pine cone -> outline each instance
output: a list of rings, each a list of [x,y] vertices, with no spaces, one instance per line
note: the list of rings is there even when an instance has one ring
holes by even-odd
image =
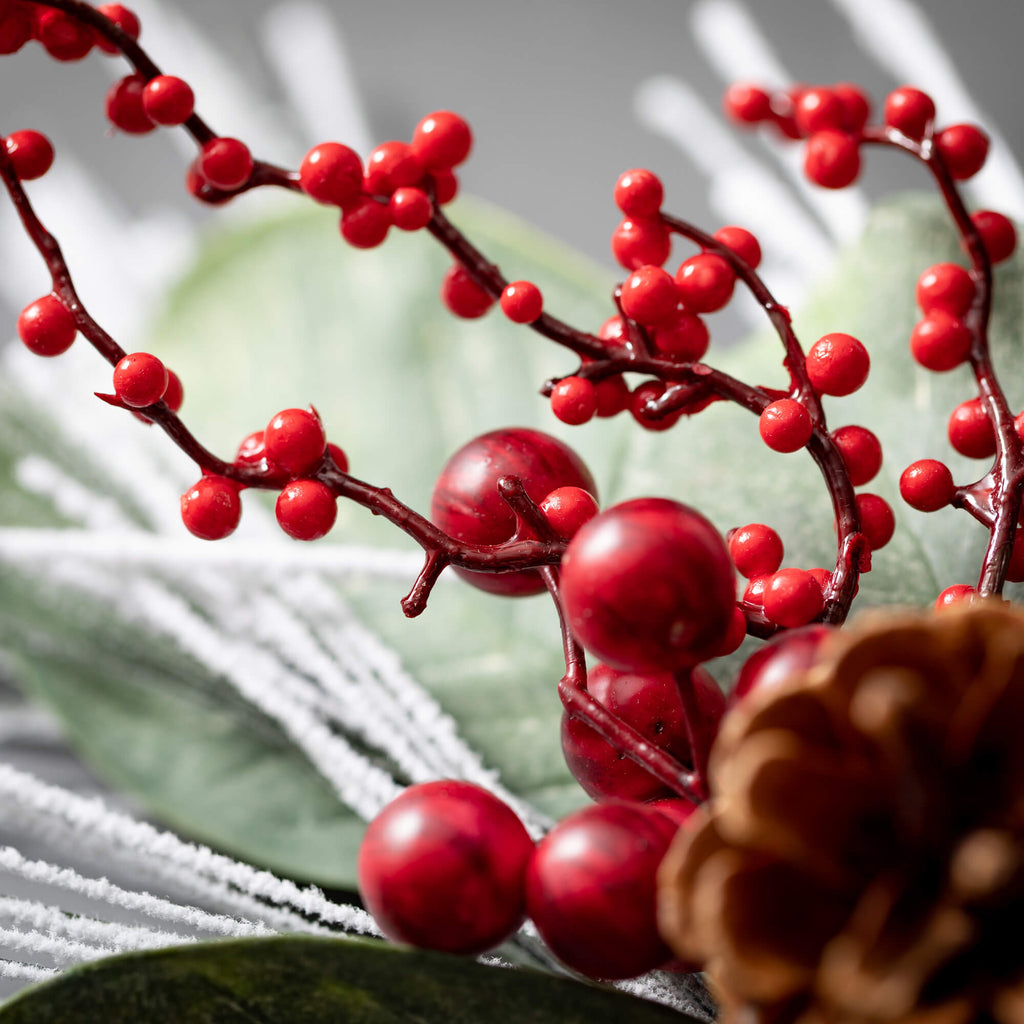
[[[934,1024],[1024,1020],[1024,613],[994,601],[937,615],[885,615],[839,635],[819,665],[769,693],[752,693],[726,718],[711,756],[711,800],[681,833],[662,866],[659,899],[663,934],[681,957],[703,963],[727,1019],[802,1024],[876,1024],[893,1021]]]

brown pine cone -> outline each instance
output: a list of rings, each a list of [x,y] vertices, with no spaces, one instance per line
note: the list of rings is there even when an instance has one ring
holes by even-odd
[[[711,756],[711,800],[681,833],[661,868],[659,901],[663,935],[682,958],[703,963],[727,1020],[812,1024],[1024,1022],[1024,612],[994,601],[935,615],[881,615],[838,635],[818,666],[770,693],[752,693],[726,718]]]

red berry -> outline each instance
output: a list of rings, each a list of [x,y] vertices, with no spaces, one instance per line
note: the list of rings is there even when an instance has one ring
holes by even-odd
[[[812,385],[824,394],[834,396],[845,396],[857,391],[867,379],[870,366],[870,360],[867,350],[859,340],[847,334],[837,332],[823,336],[811,347],[806,358],[806,369]]]
[[[885,124],[900,131],[907,137],[916,141],[922,140],[935,116],[935,106],[930,96],[919,90],[909,87],[902,87],[890,93],[886,100],[884,108],[884,118]]]
[[[1011,220],[998,212],[984,210],[980,210],[971,215],[971,220],[981,236],[991,263],[998,263],[1010,258],[1016,247],[1017,238],[1015,226]]]
[[[987,458],[995,455],[997,447],[996,435],[986,410],[979,397],[962,403],[954,409],[948,421],[947,430],[949,440],[953,448],[962,455],[973,458]]]
[[[326,485],[317,480],[307,479],[298,479],[290,482],[280,492],[275,505],[276,518],[283,531],[294,539],[304,541],[317,540],[326,535],[334,525],[337,514],[335,495]]]
[[[811,568],[808,572],[815,580],[824,595],[832,580],[832,573],[823,568]],[[855,588],[855,596],[859,587],[859,583]],[[861,572],[869,571],[862,567]]]
[[[519,477],[532,501],[540,502],[557,488],[574,485],[596,496],[596,484],[583,462],[570,448],[550,435],[523,428],[512,428],[487,433],[470,441],[451,456],[438,477],[431,499],[431,518],[438,527],[461,543],[472,545],[500,545],[510,540],[516,529],[516,517],[498,492],[497,484],[505,476]],[[545,589],[543,581],[535,570],[507,573],[472,572],[456,567],[455,572],[478,588],[489,592],[513,596],[539,593]]]
[[[347,473],[349,468],[349,461],[346,453],[336,443],[328,442],[326,448],[327,454],[333,462],[337,469],[343,473]]]
[[[657,218],[664,196],[664,191],[660,179],[650,171],[645,169],[636,169],[625,172],[619,177],[614,190],[614,199],[618,207],[628,218]]]
[[[861,493],[856,496],[856,505],[861,524],[861,529],[867,540],[872,552],[881,549],[891,540],[895,530],[895,518],[891,506],[880,496],[868,493]]]
[[[809,180],[823,187],[834,189],[846,187],[855,181],[859,174],[861,164],[858,139],[854,135],[830,129],[815,132],[808,140],[805,153],[804,168]]]
[[[361,196],[345,207],[340,222],[340,231],[343,238],[352,246],[362,249],[374,248],[384,241],[392,222],[389,207],[367,196]]]
[[[421,120],[414,131],[410,148],[424,168],[431,170],[447,170],[466,161],[472,146],[472,132],[467,122],[461,116],[449,111],[436,111]]]
[[[75,339],[77,329],[73,315],[55,294],[51,293],[42,297],[24,308],[18,318],[17,327],[19,336],[28,349],[37,355],[49,357],[61,354],[69,348]]]
[[[264,432],[260,430],[248,435],[241,443],[235,455],[234,464],[248,466],[258,466],[266,460],[266,453],[264,443]]]
[[[945,162],[952,177],[956,180],[966,180],[974,176],[983,166],[989,149],[989,137],[973,124],[957,124],[943,129],[936,137],[935,143],[939,154]]]
[[[407,144],[395,139],[378,145],[369,155],[364,179],[364,190],[372,195],[389,196],[399,187],[419,185],[424,175],[424,167],[419,158]]]
[[[804,447],[812,436],[813,428],[810,415],[803,404],[793,399],[783,398],[770,403],[762,412],[759,419],[759,430],[762,438],[768,447],[780,453],[792,453]]]
[[[527,910],[548,947],[570,968],[592,978],[615,979],[640,975],[669,960],[672,954],[658,934],[656,908],[656,872],[676,830],[675,824],[659,812],[640,805],[615,803],[587,807],[564,819],[541,840],[528,866],[526,878]]]
[[[184,394],[183,386],[181,381],[177,374],[168,368],[167,373],[167,385],[162,397],[162,400],[172,412],[178,412],[183,404]]]
[[[769,119],[772,115],[769,95],[764,89],[747,83],[734,83],[727,88],[723,101],[725,113],[732,119],[743,124],[756,124]]]
[[[231,534],[236,528],[240,519],[242,508],[237,486],[231,481],[221,476],[205,475],[181,496],[181,512],[184,525],[196,537],[206,540],[219,540]]]
[[[671,276],[659,266],[647,265],[637,268],[626,280],[621,287],[621,302],[623,314],[645,326],[656,326],[668,323],[676,318],[679,302],[679,293]]]
[[[473,278],[465,267],[459,263],[454,263],[446,272],[442,282],[440,296],[445,305],[454,315],[467,319],[474,319],[482,316],[493,306],[494,300]]]
[[[846,106],[833,90],[823,87],[812,87],[802,91],[795,104],[794,116],[797,124],[803,134],[808,136],[825,129],[843,130],[846,126]]]
[[[133,40],[138,40],[141,28],[138,17],[129,9],[120,4],[114,3],[101,5],[96,9],[105,16]],[[106,54],[114,55],[120,52],[118,48],[97,33],[96,38],[96,46]]]
[[[769,577],[763,592],[763,605],[766,618],[784,627],[794,627],[806,625],[820,614],[824,603],[821,588],[816,579],[807,571],[797,568],[780,569]]]
[[[252,173],[254,165],[252,156],[247,146],[237,138],[217,137],[205,143],[200,152],[198,166],[199,172],[207,183],[222,190],[232,190],[240,188],[247,183]]]
[[[64,12],[53,9],[43,9],[36,12],[35,35],[50,56],[59,61],[66,62],[81,60],[90,52],[95,40],[95,36],[90,28]]]
[[[939,612],[962,603],[972,603],[977,596],[977,589],[965,584],[954,584],[941,592],[935,602],[935,611]]]
[[[910,345],[912,356],[922,367],[937,372],[949,371],[960,365],[969,357],[972,345],[972,333],[963,321],[940,309],[935,309],[916,324],[911,334]]]
[[[739,606],[734,606],[731,623],[720,645],[713,652],[712,657],[724,657],[735,652],[741,645],[747,636],[747,620],[743,611]]]
[[[291,408],[278,413],[272,419],[264,431],[264,441],[267,457],[283,470],[297,476],[306,475],[314,469],[322,459],[326,448],[326,438],[320,418],[313,411]]]
[[[525,914],[525,872],[535,846],[514,812],[486,790],[467,782],[448,780],[410,786],[369,824],[360,849],[356,868],[361,899],[385,934],[392,940],[450,953],[479,954],[501,943],[518,928]]]
[[[388,206],[392,223],[401,230],[410,231],[420,230],[428,224],[433,213],[433,205],[427,193],[420,188],[409,186],[397,188],[391,195]]]
[[[680,296],[687,310],[694,313],[714,312],[724,307],[732,296],[736,278],[735,273],[727,261],[717,254],[704,252],[691,257],[682,263],[675,275],[675,282]]]
[[[733,608],[733,570],[726,545],[711,523],[693,509],[669,499],[641,498],[615,505],[589,521],[569,543],[561,563],[561,597],[568,626],[580,642],[599,658],[620,669],[680,669],[696,663],[695,653],[719,644],[731,624]]]
[[[746,660],[740,672],[731,695],[733,703],[753,690],[766,691],[777,687],[804,670],[812,667],[820,658],[822,644],[835,633],[835,628],[822,624],[815,624],[784,633],[768,641]]]
[[[116,365],[113,372],[113,385],[115,393],[122,403],[133,408],[144,408],[161,400],[167,388],[168,382],[168,372],[160,359],[146,352],[138,352],[124,356]]]
[[[214,188],[205,181],[199,172],[199,160],[197,156],[191,163],[186,171],[185,186],[189,193],[199,201],[209,205],[221,205],[233,199],[233,193]]]
[[[530,281],[515,281],[507,285],[501,294],[500,301],[502,312],[513,322],[523,324],[535,322],[543,313],[543,299],[540,289]]]
[[[6,152],[14,167],[15,172],[20,180],[35,180],[43,176],[52,165],[54,158],[54,149],[49,139],[41,133],[33,130],[14,131],[3,140]]]
[[[313,147],[305,156],[299,168],[299,183],[304,192],[316,201],[328,205],[345,206],[361,194],[363,178],[362,165],[359,155],[349,147],[335,142],[325,142]]]
[[[941,263],[932,266],[923,272],[919,278],[916,287],[916,302],[925,315],[935,309],[940,309],[954,317],[960,318],[964,317],[972,305],[975,295],[975,286],[970,273],[959,265],[952,263]]]
[[[899,487],[901,496],[906,503],[918,511],[927,512],[935,511],[948,505],[954,496],[955,486],[951,473],[947,466],[937,460],[925,459],[913,463],[905,469],[900,478]]]
[[[863,129],[870,115],[870,101],[863,91],[855,85],[848,83],[840,83],[832,87],[832,92],[839,100],[843,107],[844,114],[843,123],[839,126],[849,132],[858,133]]]
[[[632,218],[623,220],[612,235],[611,244],[612,253],[617,262],[627,270],[633,270],[645,265],[662,266],[669,257],[671,250],[671,239],[669,233],[660,220],[652,219],[648,220]]]
[[[611,316],[605,320],[599,329],[597,335],[600,340],[618,343],[623,343],[627,340],[628,332],[625,323],[621,317],[617,316]]]
[[[682,362],[695,362],[703,358],[707,351],[710,339],[708,328],[699,316],[686,312],[680,312],[672,323],[659,327],[654,331],[652,340],[655,348],[660,355]]]
[[[730,556],[738,572],[744,577],[751,578],[770,574],[778,570],[783,558],[784,550],[782,539],[776,531],[766,525],[756,523],[747,525],[731,531],[728,537],[728,545]]]
[[[617,374],[595,382],[596,414],[599,418],[613,417],[626,409],[630,401],[630,391],[623,377]]]
[[[648,403],[661,398],[666,390],[666,385],[661,380],[649,380],[638,385],[629,396],[628,406],[633,417],[644,429],[655,432],[665,431],[674,426],[684,414],[682,410],[656,415],[648,411]]]
[[[142,100],[144,110],[149,119],[159,125],[174,126],[183,124],[192,116],[194,109],[194,94],[187,82],[174,76],[160,75],[150,80],[143,89]]]
[[[588,521],[598,513],[598,505],[594,496],[584,489],[574,486],[557,487],[539,503],[539,507],[550,525],[561,539],[568,540]]]
[[[110,87],[106,95],[105,104],[106,115],[115,127],[129,134],[145,134],[154,130],[155,126],[146,113],[142,101],[142,94],[147,81],[141,74],[133,74],[123,78]]]
[[[756,236],[742,227],[734,226],[726,226],[715,232],[713,237],[732,251],[752,269],[756,269],[761,261],[762,255],[760,246]]]
[[[562,379],[554,386],[550,398],[552,411],[559,420],[571,425],[578,425],[588,422],[595,415],[597,406],[596,389],[591,381],[583,377],[571,376]]]
[[[427,177],[433,182],[435,200],[440,205],[447,204],[455,198],[458,192],[458,179],[452,171],[438,169],[428,173]]]
[[[763,608],[764,590],[771,575],[763,575],[751,578],[744,590],[743,597],[744,602],[757,608]]]
[[[33,38],[34,30],[32,13],[23,4],[16,4],[0,11],[0,55],[6,55],[14,53],[21,49],[27,42]]]

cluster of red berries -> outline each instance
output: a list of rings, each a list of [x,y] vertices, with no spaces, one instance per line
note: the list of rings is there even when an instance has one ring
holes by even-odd
[[[120,52],[88,25],[61,11],[41,5],[14,0],[4,0],[0,5],[0,55],[15,53],[32,40],[37,40],[51,57],[62,62],[73,62],[85,58],[95,47],[112,56]],[[139,37],[139,20],[131,11],[119,4],[103,4],[96,8],[133,40]]]

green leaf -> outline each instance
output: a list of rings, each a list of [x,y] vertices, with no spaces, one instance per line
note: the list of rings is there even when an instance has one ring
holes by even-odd
[[[640,1024],[694,1020],[684,1014],[613,991],[529,971],[486,967],[464,958],[400,950],[377,943],[300,937],[213,943],[110,958],[68,971],[55,980],[30,988],[0,1008],[0,1024],[139,1024],[254,1024],[388,1024],[411,1020],[424,1024],[489,1024],[496,1016],[526,1024],[608,1024],[626,1020]]]

